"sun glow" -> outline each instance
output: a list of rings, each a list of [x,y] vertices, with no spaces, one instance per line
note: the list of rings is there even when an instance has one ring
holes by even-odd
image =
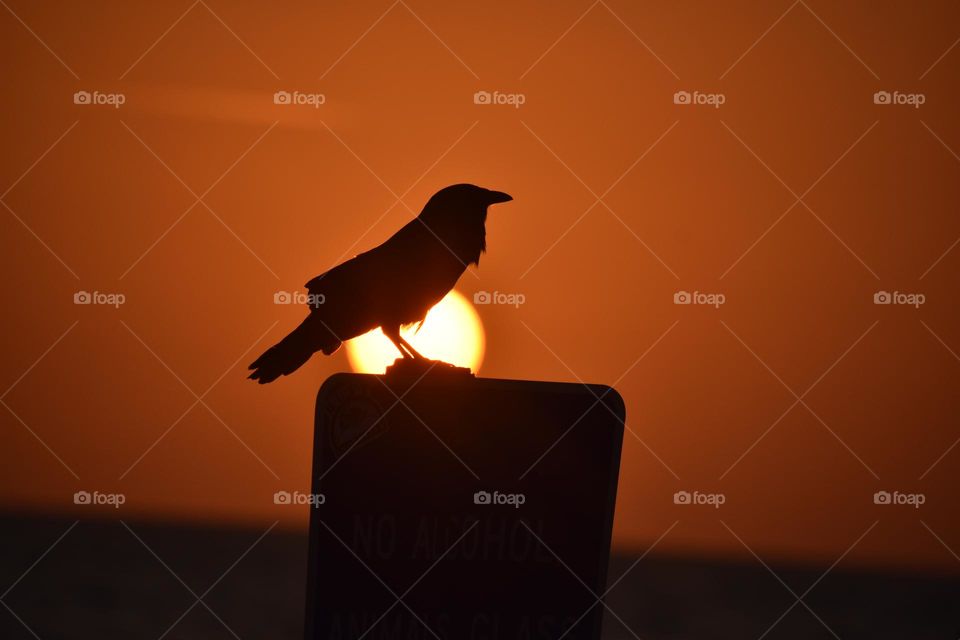
[[[415,326],[402,329],[401,334],[416,350],[426,357],[440,360],[478,372],[483,359],[485,344],[484,330],[479,316],[471,303],[457,291],[451,291],[436,305],[430,309],[419,331],[415,331]],[[379,328],[344,343],[351,368],[356,372],[381,374],[401,354]]]

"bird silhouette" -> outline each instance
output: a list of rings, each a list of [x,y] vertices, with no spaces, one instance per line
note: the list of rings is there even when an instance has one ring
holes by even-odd
[[[264,384],[296,371],[317,351],[327,355],[334,353],[344,341],[380,327],[406,360],[427,361],[400,334],[400,327],[422,321],[428,311],[450,291],[470,263],[478,266],[481,254],[486,250],[486,222],[488,205],[513,200],[510,195],[469,184],[458,184],[443,188],[432,196],[419,214],[378,247],[362,253],[307,282],[309,314],[298,327],[249,365],[250,378]]]

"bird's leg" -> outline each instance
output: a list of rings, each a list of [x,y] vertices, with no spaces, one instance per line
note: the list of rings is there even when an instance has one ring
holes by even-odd
[[[400,336],[398,331],[397,337],[401,344],[411,355],[414,359],[425,360],[429,360],[413,348],[412,345],[401,336]]]
[[[401,354],[401,357],[405,359],[416,359],[419,354],[414,350],[409,345],[400,335],[399,331],[399,327],[387,328],[389,327],[382,327],[383,332],[391,341]]]

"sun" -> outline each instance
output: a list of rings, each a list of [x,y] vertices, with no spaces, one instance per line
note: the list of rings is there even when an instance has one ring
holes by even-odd
[[[469,368],[474,373],[478,373],[484,355],[485,337],[481,319],[471,303],[463,295],[451,290],[440,302],[430,309],[418,332],[414,326],[401,329],[401,335],[418,351],[426,357]],[[380,374],[401,355],[379,328],[345,342],[346,351],[351,368],[356,372]]]

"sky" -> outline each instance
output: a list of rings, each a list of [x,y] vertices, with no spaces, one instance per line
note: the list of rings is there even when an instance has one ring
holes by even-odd
[[[950,3],[843,7],[828,2],[762,3],[494,2],[462,4],[413,0],[361,3],[179,2],[30,3],[10,0],[0,12],[5,85],[0,170],[4,313],[0,469],[0,508],[117,517],[111,507],[85,510],[72,501],[76,490],[125,494],[124,517],[303,527],[305,513],[272,504],[273,492],[309,487],[314,395],[325,378],[350,366],[343,350],[265,388],[245,380],[245,364],[301,321],[304,308],[273,302],[338,262],[385,240],[443,186],[467,181],[514,195],[515,201],[490,210],[486,255],[456,285],[467,300],[484,291],[523,297],[523,304],[476,305],[487,337],[482,377],[612,384],[626,400],[627,418],[614,533],[615,547],[671,553],[884,565],[957,572],[960,529],[952,513],[960,467],[958,440],[960,232],[957,11]],[[674,504],[679,491],[725,496],[721,507]],[[913,504],[875,504],[876,492],[913,497]]]

